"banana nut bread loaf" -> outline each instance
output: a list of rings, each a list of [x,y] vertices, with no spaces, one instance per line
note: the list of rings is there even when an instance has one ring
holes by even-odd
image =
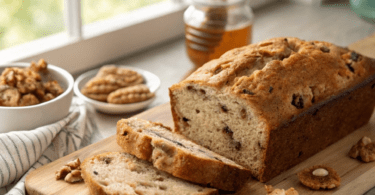
[[[254,177],[263,182],[267,181],[277,175],[320,151],[368,122],[373,111],[375,99],[375,82],[374,78],[375,68],[375,61],[347,49],[336,46],[330,43],[319,41],[304,41],[297,38],[274,38],[259,43],[231,50],[226,53],[219,58],[208,62],[183,81],[170,87],[171,109],[175,126],[175,131],[181,133],[207,148],[236,162],[251,170]]]
[[[83,178],[92,195],[103,195],[107,194],[118,195],[137,195],[135,194],[152,195],[158,194],[173,195],[177,194],[186,195],[205,195],[218,194],[218,191],[215,189],[198,186],[174,177],[153,167],[149,162],[137,158],[127,153],[109,152],[87,158],[81,165]]]
[[[118,145],[122,147],[124,151],[136,156],[141,159],[149,161],[158,169],[169,173],[179,178],[196,183],[205,185],[228,191],[237,191],[251,176],[250,170],[246,169],[232,161],[213,152],[187,139],[183,136],[172,132],[170,128],[158,123],[148,122],[150,121],[134,118],[118,120],[117,127],[117,135],[116,137]]]

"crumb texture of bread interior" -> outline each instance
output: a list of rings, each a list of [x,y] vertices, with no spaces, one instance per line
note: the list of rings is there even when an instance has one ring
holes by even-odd
[[[171,195],[175,194],[194,195],[217,194],[217,189],[206,188],[196,185],[190,183],[174,177],[153,167],[150,163],[139,159],[127,153],[110,152],[91,157],[85,160],[82,165],[82,174],[85,182],[88,186],[91,194],[106,194],[129,195],[135,195],[142,194],[146,195],[150,194],[166,194]]]
[[[253,176],[259,178],[264,170],[264,161],[269,141],[270,131],[274,130],[306,111],[314,105],[327,101],[344,91],[359,84],[375,72],[374,63],[367,58],[347,49],[336,46],[330,43],[318,41],[304,41],[297,38],[274,38],[259,43],[231,50],[226,53],[219,58],[208,62],[183,81],[170,87],[171,108],[176,131],[195,141],[205,147],[238,163],[251,170]]]
[[[132,117],[118,121],[117,126],[117,143],[122,147],[125,152],[132,154],[142,159],[147,160],[152,163],[154,167],[167,172],[179,178],[204,185],[209,186],[228,191],[234,191],[239,189],[251,176],[250,170],[246,169],[234,162],[195,143],[184,136],[177,133],[173,133],[171,129],[159,123],[155,123],[145,120]]]
[[[215,153],[210,150],[191,141],[184,136],[176,133],[173,133],[171,129],[159,123],[155,123],[133,117],[128,119],[124,119],[118,123],[123,124],[131,128],[131,130],[140,134],[139,137],[142,135],[152,139],[150,143],[153,147],[154,150],[158,150],[154,154],[150,154],[150,161],[157,163],[158,160],[162,160],[157,158],[157,153],[164,153],[168,152],[162,147],[174,147],[167,149],[173,150],[181,150],[185,153],[200,158],[208,160],[212,160],[230,165],[239,169],[243,169],[245,168],[228,159],[222,156]],[[129,128],[125,127],[122,131],[129,131]],[[165,162],[160,164],[160,166],[168,165]],[[121,130],[118,134],[124,135]],[[169,157],[173,157],[173,155],[168,154]],[[171,151],[176,152],[178,151]]]
[[[261,165],[261,161],[257,159],[263,158],[262,153],[262,144],[266,143],[263,124],[253,115],[250,108],[246,106],[245,102],[230,97],[211,88],[192,84],[191,84],[184,90],[176,91],[176,98],[179,104],[177,112],[179,120],[177,124],[181,133],[194,140],[203,146],[243,165],[251,170],[253,175],[257,175]]]

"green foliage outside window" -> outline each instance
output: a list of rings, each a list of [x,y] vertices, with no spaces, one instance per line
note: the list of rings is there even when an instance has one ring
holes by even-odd
[[[0,50],[53,34],[61,32],[65,30],[64,21],[64,4],[63,0],[0,0]],[[166,0],[81,0],[82,18],[82,23],[86,24],[105,19],[148,5]]]
[[[166,1],[164,0],[81,0],[82,16],[82,23],[84,24],[88,24],[97,21],[109,18],[113,16],[131,11],[136,9],[142,7],[159,2]]]

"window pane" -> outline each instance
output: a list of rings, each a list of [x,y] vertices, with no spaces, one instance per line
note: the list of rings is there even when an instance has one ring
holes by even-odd
[[[43,37],[64,31],[63,0],[0,0],[0,49],[2,49],[13,46]]]
[[[81,0],[82,14],[83,24],[87,24],[102,20],[121,14],[140,8],[149,5],[159,2],[165,1],[167,0]]]

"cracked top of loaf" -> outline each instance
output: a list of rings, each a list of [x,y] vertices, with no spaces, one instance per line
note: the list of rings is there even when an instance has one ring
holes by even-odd
[[[291,119],[309,108],[315,104],[327,100],[356,85],[363,81],[375,72],[375,61],[344,48],[336,46],[330,43],[319,41],[306,41],[296,38],[286,37],[270,39],[262,42],[231,50],[224,54],[219,58],[208,62],[183,81],[171,87],[171,90],[185,86],[191,83],[212,87],[217,89],[221,93],[227,93],[236,96],[240,99],[245,101],[252,109],[252,111],[267,122],[271,129],[291,120]]]

